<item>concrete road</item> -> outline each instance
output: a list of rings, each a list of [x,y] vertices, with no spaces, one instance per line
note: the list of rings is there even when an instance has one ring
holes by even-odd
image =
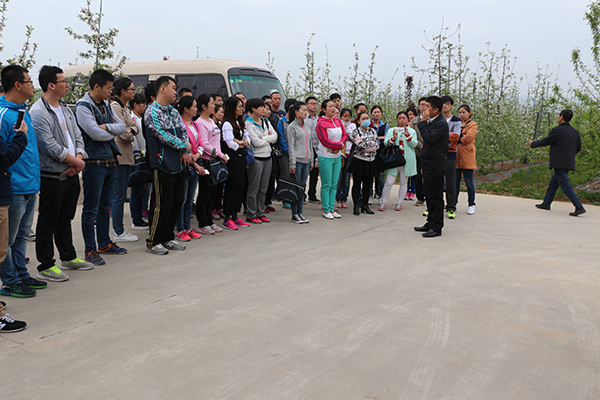
[[[442,238],[424,239],[412,227],[423,223],[422,209],[407,201],[402,212],[389,211],[355,217],[346,209],[341,220],[326,221],[315,204],[307,204],[305,215],[311,219],[310,225],[292,225],[289,212],[278,203],[271,223],[219,234],[189,243],[187,250],[162,257],[146,254],[142,242],[129,244],[127,255],[106,257],[107,264],[90,271],[69,271],[70,281],[51,284],[32,299],[1,298],[8,303],[8,312],[30,324],[24,332],[0,335],[1,399],[441,399],[600,399],[600,264],[599,260],[600,210],[592,205],[584,216],[570,218],[571,204],[555,203],[551,212],[534,209],[535,200],[477,195],[477,214],[468,217],[463,192],[456,220],[446,220]],[[78,250],[83,251],[78,216],[74,225]],[[35,257],[34,246],[30,243],[28,256]],[[34,258],[29,270],[36,271]]]

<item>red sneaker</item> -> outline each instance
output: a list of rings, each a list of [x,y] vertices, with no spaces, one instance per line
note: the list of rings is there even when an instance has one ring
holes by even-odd
[[[201,233],[195,230],[191,229],[187,231],[188,236],[192,239],[198,239],[202,237]]]
[[[246,222],[245,222],[241,219],[239,218],[233,222],[239,227],[248,227],[251,225]]]
[[[270,221],[270,219],[263,215],[259,217],[258,217],[262,222],[269,223]]]
[[[178,239],[184,242],[187,242],[191,240],[191,239],[186,230],[183,230],[179,232],[178,231],[176,235]]]
[[[223,223],[223,227],[230,230],[238,230],[238,226],[234,223],[234,221],[230,219],[231,220],[228,220]]]
[[[254,218],[247,219],[247,222],[255,224],[260,224],[262,223],[261,219],[260,219],[257,217],[252,217]]]
[[[275,212],[276,210],[272,205],[269,205],[265,206],[265,212]]]

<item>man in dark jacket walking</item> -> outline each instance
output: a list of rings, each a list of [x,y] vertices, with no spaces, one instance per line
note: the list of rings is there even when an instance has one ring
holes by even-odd
[[[573,112],[568,109],[563,109],[558,116],[558,121],[559,125],[551,130],[548,136],[542,139],[533,141],[528,141],[527,145],[532,148],[546,146],[550,146],[550,156],[549,169],[555,169],[543,201],[541,204],[537,204],[535,207],[546,210],[550,210],[552,201],[559,186],[563,192],[571,201],[575,207],[575,211],[568,214],[572,216],[577,216],[587,212],[577,197],[570,183],[567,172],[575,170],[575,156],[581,149],[581,140],[579,131],[572,127],[569,123],[573,116]]]
[[[441,236],[444,223],[444,201],[443,197],[444,177],[446,173],[449,138],[448,123],[441,113],[442,109],[442,100],[436,96],[431,96],[426,99],[427,106],[422,113],[422,121],[417,125],[423,137],[423,147],[421,151],[421,160],[428,213],[426,224],[421,227],[415,227],[415,231],[424,232],[422,237],[432,237]]]

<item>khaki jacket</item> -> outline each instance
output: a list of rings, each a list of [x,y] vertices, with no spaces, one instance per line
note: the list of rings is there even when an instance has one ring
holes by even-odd
[[[111,105],[115,113],[118,117],[126,126],[125,133],[119,136],[115,136],[115,141],[122,155],[117,157],[119,165],[134,165],[135,163],[132,144],[136,135],[139,133],[139,128],[131,116],[131,114],[128,108],[122,106],[120,102],[112,100]]]
[[[470,169],[474,170],[477,169],[475,140],[477,133],[477,122],[471,121],[461,129],[462,137],[457,147],[457,158],[456,169]]]

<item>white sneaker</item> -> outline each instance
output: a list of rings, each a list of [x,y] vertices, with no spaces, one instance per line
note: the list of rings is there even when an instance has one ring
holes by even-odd
[[[138,236],[134,235],[130,233],[126,230],[124,230],[124,232],[120,235],[115,235],[113,240],[115,243],[128,242],[135,242],[139,240]]]
[[[475,206],[469,206],[467,211],[468,215],[473,215],[475,212]]]
[[[329,220],[333,220],[334,219],[334,215],[333,217],[332,213],[328,212],[329,213],[323,213],[323,217]]]
[[[201,234],[209,235],[213,235],[215,232],[210,226],[206,226],[204,227],[200,227],[199,230]]]
[[[368,200],[368,205],[372,205],[373,203],[373,199],[371,196]]]
[[[341,218],[342,216],[336,212],[333,212],[332,215],[334,218]]]
[[[223,231],[223,228],[219,227],[215,224],[213,223],[210,227],[215,233],[219,233]]]

